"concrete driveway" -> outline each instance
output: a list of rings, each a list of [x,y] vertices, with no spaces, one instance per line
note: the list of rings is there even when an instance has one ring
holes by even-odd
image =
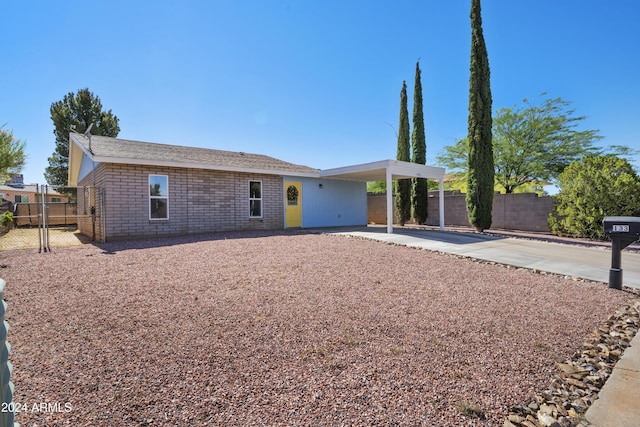
[[[360,227],[362,228],[326,230],[324,232],[349,235],[458,255],[487,261],[607,283],[609,282],[609,271],[611,264],[611,249],[606,246],[588,246],[509,237],[501,237],[470,232],[441,231],[396,227],[393,234],[387,234],[383,227]],[[640,289],[640,251],[622,250],[623,286]]]

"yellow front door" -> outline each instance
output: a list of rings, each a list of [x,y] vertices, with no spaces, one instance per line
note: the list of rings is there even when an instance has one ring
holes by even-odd
[[[285,190],[285,223],[287,228],[301,227],[302,223],[302,218],[301,214],[302,208],[301,202],[302,198],[302,186],[300,182],[285,182],[284,186]]]

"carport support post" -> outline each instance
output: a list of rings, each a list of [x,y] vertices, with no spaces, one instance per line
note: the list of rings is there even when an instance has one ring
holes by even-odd
[[[393,196],[392,175],[391,171],[388,166],[386,169],[386,197],[387,219],[387,233],[392,234],[393,232]]]
[[[440,231],[444,231],[444,179],[442,176],[439,182],[439,227]]]
[[[620,290],[622,289],[622,285],[623,273],[621,267],[621,243],[620,239],[614,238],[612,240],[612,248],[611,265],[609,277],[609,288]]]

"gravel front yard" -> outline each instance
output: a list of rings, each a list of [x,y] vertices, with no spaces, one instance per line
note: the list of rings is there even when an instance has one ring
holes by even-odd
[[[24,426],[54,426],[347,425],[502,426],[510,406],[527,402],[532,390],[546,389],[558,363],[570,357],[589,335],[633,295],[608,289],[607,285],[582,282],[361,239],[312,234],[264,233],[232,233],[205,236],[54,249],[50,254],[22,251],[0,253],[1,276],[5,281],[15,386],[14,402],[25,405],[15,419]]]

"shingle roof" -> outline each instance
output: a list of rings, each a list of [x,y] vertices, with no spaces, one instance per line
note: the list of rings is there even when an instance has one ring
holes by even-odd
[[[95,162],[160,165],[182,167],[227,170],[250,171],[278,174],[299,174],[317,176],[319,171],[313,168],[287,162],[264,155],[210,149],[153,143],[98,136],[91,136],[91,147],[89,147],[89,140],[86,136],[73,133],[70,137],[81,145],[86,154],[90,154]]]
[[[0,185],[0,192],[6,192],[10,191],[20,193],[37,193],[41,191],[38,184],[24,184],[22,187],[18,187],[6,185]],[[62,195],[56,191],[53,187],[49,186],[46,191],[48,195]]]

